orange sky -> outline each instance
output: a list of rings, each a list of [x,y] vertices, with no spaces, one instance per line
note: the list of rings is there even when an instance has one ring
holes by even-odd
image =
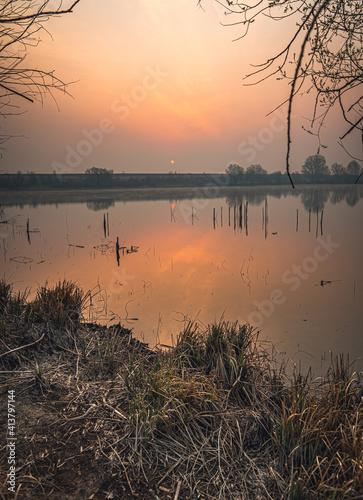
[[[93,166],[110,168],[117,172],[167,172],[171,169],[170,160],[175,159],[173,170],[184,172],[221,172],[233,161],[246,168],[250,163],[259,163],[270,172],[284,169],[285,128],[283,117],[265,115],[283,101],[289,91],[286,82],[271,80],[255,87],[244,87],[242,79],[250,70],[249,64],[261,62],[273,54],[294,27],[260,20],[245,39],[233,42],[241,33],[241,27],[224,27],[219,23],[227,19],[221,7],[211,0],[203,1],[204,11],[191,0],[138,0],[97,2],[93,0],[82,0],[72,14],[51,20],[46,25],[54,40],[44,32],[39,46],[30,50],[27,63],[45,69],[54,70],[65,81],[78,81],[69,88],[74,98],[55,94],[60,110],[48,97],[43,107],[37,104],[31,105],[25,115],[7,118],[1,125],[5,133],[27,137],[10,141],[0,169],[12,172],[30,170],[52,173],[56,167],[65,166],[65,171],[82,172]],[[293,170],[299,170],[305,157],[316,152],[317,145],[311,136],[301,132],[301,124],[307,123],[300,116],[308,107],[300,103],[296,108],[296,118],[294,123]],[[328,148],[324,153],[329,163],[337,160],[347,165],[349,158],[335,143],[336,121],[324,132]],[[101,125],[105,119],[109,125],[106,132]],[[70,159],[68,151],[75,151],[77,156]]]

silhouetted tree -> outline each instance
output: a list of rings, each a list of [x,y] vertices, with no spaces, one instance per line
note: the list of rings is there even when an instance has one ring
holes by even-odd
[[[87,184],[96,187],[103,187],[110,186],[112,182],[112,178],[113,170],[108,170],[105,168],[92,167],[85,171],[87,182]]]
[[[226,173],[229,175],[234,175],[236,176],[245,174],[244,173],[244,168],[237,164],[229,164],[229,165],[226,169]]]
[[[359,164],[356,160],[352,160],[347,166],[347,168],[346,170],[348,174],[353,175],[359,175],[361,171],[361,168]]]
[[[333,163],[331,167],[331,173],[334,175],[345,175],[347,172],[343,165],[337,163]]]
[[[229,184],[234,185],[238,184],[242,179],[244,174],[244,168],[240,166],[237,164],[229,164],[229,165],[226,169],[226,174],[230,177]]]
[[[264,170],[260,164],[254,164],[252,165],[251,165],[247,168],[246,173],[248,175],[262,175],[267,174],[267,171],[265,169]]]
[[[302,167],[302,173],[310,176],[310,180],[314,183],[319,181],[323,175],[329,175],[329,169],[326,163],[325,157],[321,155],[313,155],[306,158],[305,162]]]
[[[88,169],[85,172],[86,175],[108,175],[108,176],[113,174],[113,170],[108,170],[105,168],[92,167]]]

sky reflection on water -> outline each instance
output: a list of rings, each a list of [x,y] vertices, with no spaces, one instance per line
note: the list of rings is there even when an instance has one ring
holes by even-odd
[[[92,321],[121,321],[150,343],[171,344],[187,318],[195,318],[206,324],[223,318],[233,321],[250,322],[261,330],[260,338],[272,341],[282,353],[318,370],[324,359],[329,358],[329,351],[350,353],[352,358],[363,357],[362,328],[363,275],[361,258],[363,246],[362,217],[362,187],[304,188],[299,192],[257,189],[228,191],[228,195],[207,199],[180,199],[174,198],[150,201],[121,201],[105,197],[81,202],[16,206],[20,199],[5,204],[6,217],[16,217],[16,223],[2,228],[2,241],[0,249],[2,274],[19,289],[30,287],[34,295],[37,284],[52,283],[64,278],[77,281],[85,290],[92,289],[95,293],[87,318]],[[109,232],[104,233],[104,219],[108,212]],[[117,262],[116,243],[119,238],[119,263]],[[29,243],[25,223],[29,217]],[[242,227],[240,227],[240,206],[242,215]]]

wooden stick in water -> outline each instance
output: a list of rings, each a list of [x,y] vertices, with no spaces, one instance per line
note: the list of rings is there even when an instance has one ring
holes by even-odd
[[[30,231],[29,227],[30,223],[29,224],[29,219],[28,217],[26,225],[26,229],[27,235],[28,243],[31,244],[30,235]]]
[[[247,237],[248,235],[248,199],[245,204],[245,233]]]

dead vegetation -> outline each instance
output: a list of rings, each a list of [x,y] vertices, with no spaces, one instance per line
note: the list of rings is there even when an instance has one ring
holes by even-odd
[[[34,302],[27,302],[25,294],[14,294],[9,284],[0,281],[0,346],[1,428],[6,430],[7,416],[5,405],[8,390],[14,390],[16,403],[16,498],[63,499],[292,499],[359,499],[363,493],[363,473],[362,374],[353,373],[348,361],[341,357],[333,359],[327,376],[318,382],[298,373],[288,379],[282,367],[275,366],[268,353],[258,341],[258,335],[247,325],[224,323],[203,328],[191,323],[180,335],[175,346],[167,351],[153,349],[134,339],[131,332],[120,325],[108,328],[82,322],[83,294],[76,285],[64,282],[53,288],[41,287]],[[15,498],[7,489],[7,474],[9,470],[6,447],[1,445],[1,498]]]

